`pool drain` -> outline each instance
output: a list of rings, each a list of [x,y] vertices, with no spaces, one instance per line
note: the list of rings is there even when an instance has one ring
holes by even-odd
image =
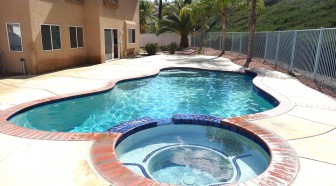
[[[195,177],[193,176],[186,176],[182,178],[182,183],[185,185],[189,186],[190,184],[190,186],[195,185],[196,185],[196,181],[197,181]]]

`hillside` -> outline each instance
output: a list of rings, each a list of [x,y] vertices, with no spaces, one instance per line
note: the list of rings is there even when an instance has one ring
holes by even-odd
[[[325,27],[325,28],[336,27],[336,0],[265,0],[266,8],[265,13],[258,17],[257,24],[257,31],[270,31],[283,30],[306,29]],[[247,10],[232,10],[229,15],[228,28],[229,31],[247,31],[247,26],[248,14]],[[212,29],[220,31],[221,27],[220,22]]]

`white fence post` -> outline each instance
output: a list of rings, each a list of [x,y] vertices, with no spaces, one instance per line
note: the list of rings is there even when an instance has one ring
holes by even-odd
[[[219,44],[219,49],[222,50],[222,36],[223,38],[222,33],[221,31],[220,35],[219,39],[220,37]]]
[[[296,48],[296,42],[297,34],[297,30],[295,30],[294,34],[293,43],[292,50],[291,59],[290,66],[290,70],[292,70],[294,65],[295,52]]]
[[[266,39],[265,44],[264,57],[264,62],[266,60],[267,54],[268,42],[269,32],[266,32]]]
[[[240,32],[240,47],[239,51],[240,55],[242,53],[241,49],[242,51],[242,32]]]
[[[232,33],[231,39],[232,37],[231,44],[231,53],[233,50],[233,34],[235,33]]]
[[[322,43],[323,33],[324,29],[325,28],[321,27],[319,35],[319,39],[316,53],[315,62],[314,69],[313,80],[316,80],[316,76],[318,68],[318,67],[320,60],[321,47]]]
[[[277,42],[276,52],[275,65],[277,65],[278,59],[279,50],[280,42],[280,31],[278,31],[278,35]]]
[[[194,47],[197,47],[195,42],[196,38],[195,40],[196,36],[196,35],[194,31],[193,38]]]
[[[211,45],[212,35],[210,31],[209,33],[210,37],[209,35],[210,39],[209,44],[210,45],[209,48],[211,48]]]

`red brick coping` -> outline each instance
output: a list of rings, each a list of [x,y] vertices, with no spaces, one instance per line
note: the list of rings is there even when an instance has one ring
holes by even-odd
[[[231,185],[249,186],[262,185],[289,185],[294,179],[298,171],[299,165],[299,161],[296,153],[282,138],[271,132],[249,122],[242,118],[234,118],[230,119],[221,120],[221,124],[238,128],[254,134],[267,145],[267,147],[270,153],[271,159],[269,166],[262,174],[250,180],[237,184],[228,184]],[[135,185],[147,186],[160,185],[168,185],[170,184],[160,183],[154,180],[149,179],[134,173],[123,165],[118,159],[114,150],[118,140],[123,135],[120,133],[108,133],[99,135],[99,137],[92,146],[90,153],[92,163],[95,168],[103,177],[114,185],[118,186]]]

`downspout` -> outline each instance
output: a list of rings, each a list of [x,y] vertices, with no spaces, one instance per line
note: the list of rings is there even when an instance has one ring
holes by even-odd
[[[20,61],[23,74],[26,75],[25,66],[25,62],[23,58],[20,58]]]

